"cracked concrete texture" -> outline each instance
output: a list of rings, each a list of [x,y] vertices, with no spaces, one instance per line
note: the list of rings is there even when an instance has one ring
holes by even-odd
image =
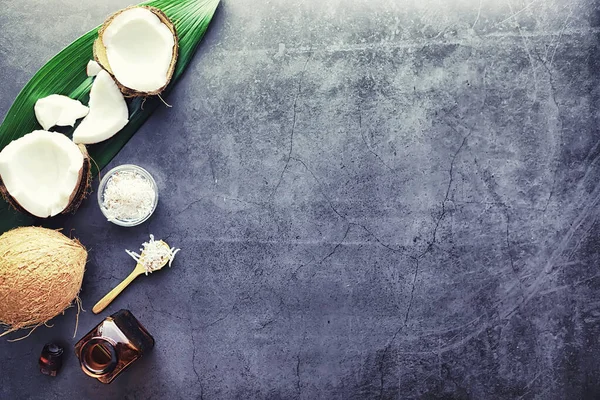
[[[157,339],[155,351],[108,387],[84,376],[71,353],[60,376],[52,380],[38,374],[34,358],[45,342],[60,338],[68,347],[101,320],[90,312],[82,313],[76,340],[71,338],[76,314],[73,309],[19,343],[0,343],[6,361],[0,368],[0,398],[393,399],[566,399],[600,398],[598,260],[599,145],[598,136],[600,4],[594,0],[549,0],[349,1],[259,2],[223,0],[209,33],[185,76],[167,100],[174,108],[158,110],[111,164],[136,163],[150,170],[160,186],[160,204],[155,216],[141,227],[125,229],[105,223],[92,195],[76,216],[50,221],[49,226],[64,227],[91,249],[81,297],[86,311],[134,267],[123,249],[137,249],[150,232],[182,249],[172,268],[135,281],[101,316],[128,307]],[[64,0],[0,2],[0,114],[4,115],[20,88],[51,55],[127,2],[116,0],[101,2]]]

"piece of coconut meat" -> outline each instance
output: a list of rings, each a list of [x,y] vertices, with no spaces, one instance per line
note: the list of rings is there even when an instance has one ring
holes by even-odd
[[[84,157],[78,146],[61,133],[43,131],[39,130],[28,134],[8,144],[0,153],[0,177],[8,194],[23,208],[34,216],[45,218],[57,215],[64,211],[69,205],[80,184],[84,162]]]
[[[125,87],[141,92],[156,92],[167,84],[169,78],[168,73],[174,56],[173,51],[175,40],[172,32],[155,14],[146,8],[136,7],[122,12],[113,19],[103,32],[101,39],[106,49],[106,56],[113,74],[117,80]]]
[[[89,77],[92,77],[98,75],[101,70],[102,72],[102,67],[95,61],[94,60],[90,60],[87,65],[86,68],[86,72]]]
[[[91,89],[89,102],[90,112],[73,133],[73,140],[75,143],[88,144],[98,143],[108,139],[120,131],[128,122],[128,109],[124,98],[118,87],[110,76],[106,71],[102,70],[96,77]]]
[[[38,99],[34,107],[35,114],[38,121],[45,131],[54,126],[74,126],[76,120],[84,117],[89,113],[89,108],[83,105],[80,101],[72,99],[66,96],[54,94],[40,99]]]

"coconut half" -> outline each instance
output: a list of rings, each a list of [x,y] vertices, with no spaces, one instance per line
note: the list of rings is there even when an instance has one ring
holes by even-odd
[[[73,134],[73,142],[80,144],[94,144],[108,139],[120,131],[128,122],[128,110],[126,102],[121,92],[116,84],[107,72],[103,70],[99,72],[92,85],[89,104],[90,112],[75,130]]]
[[[74,126],[76,120],[85,117],[89,111],[88,107],[84,106],[81,102],[62,95],[53,94],[38,100],[34,107],[35,114],[38,121],[45,131],[54,126]]]
[[[156,8],[147,6],[135,6],[120,11],[110,17],[103,25],[99,31],[99,36],[94,45],[94,56],[97,62],[114,77],[123,93],[129,97],[144,96],[160,94],[169,83],[173,75],[178,54],[178,41],[174,25],[162,11]]]
[[[7,201],[17,209],[41,218],[45,218],[76,210],[87,193],[89,187],[90,171],[90,162],[85,146],[78,146],[61,133],[38,130],[28,134],[8,144],[0,153],[0,192]]]

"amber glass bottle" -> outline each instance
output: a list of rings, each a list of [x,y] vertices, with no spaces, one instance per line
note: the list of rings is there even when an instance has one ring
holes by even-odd
[[[108,384],[117,377],[120,373],[154,346],[154,339],[132,314],[129,310],[120,310],[103,321],[79,341],[75,346],[75,350],[80,362],[83,371],[88,375],[97,379],[101,382]]]
[[[59,344],[53,343],[47,343],[43,348],[41,355],[39,359],[39,365],[41,373],[51,376],[57,376],[58,373],[62,366],[63,348]]]

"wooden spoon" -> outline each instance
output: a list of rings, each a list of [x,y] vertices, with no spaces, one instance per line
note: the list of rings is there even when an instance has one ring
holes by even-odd
[[[144,252],[142,252],[140,259],[132,273],[94,305],[92,309],[93,313],[97,314],[101,312],[135,279],[139,276],[146,273],[146,270],[144,266]],[[161,270],[169,261],[170,248],[165,241],[160,240],[159,243],[167,248],[166,256],[162,259],[160,264],[151,271]]]

